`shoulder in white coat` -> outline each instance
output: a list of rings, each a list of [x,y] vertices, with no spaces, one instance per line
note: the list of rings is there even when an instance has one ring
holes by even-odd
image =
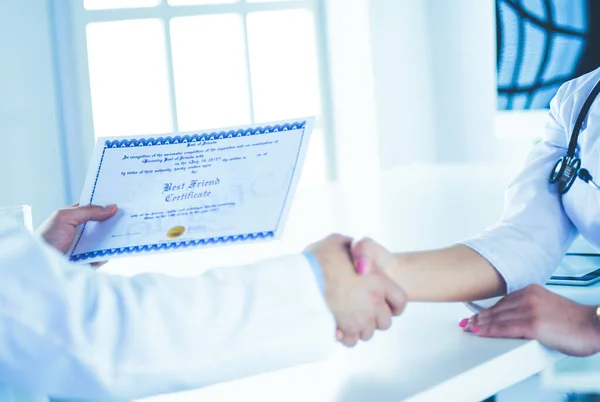
[[[581,183],[577,183],[566,197],[561,198],[553,185],[549,183],[550,172],[558,159],[566,154],[571,131],[578,113],[593,86],[600,78],[600,68],[591,73],[571,81],[561,86],[551,103],[544,139],[533,147],[522,170],[512,182],[506,192],[505,207],[501,220],[495,225],[479,235],[463,242],[488,260],[502,276],[506,282],[508,292],[515,291],[533,283],[544,284],[556,268],[577,235],[589,213],[583,213],[588,202],[584,202],[578,193]],[[585,141],[595,141],[600,130],[595,130],[595,134],[580,142],[580,149],[591,149],[591,145]],[[588,120],[590,126],[600,107],[596,105]],[[600,157],[583,159],[598,161]],[[600,121],[593,124],[600,129]]]

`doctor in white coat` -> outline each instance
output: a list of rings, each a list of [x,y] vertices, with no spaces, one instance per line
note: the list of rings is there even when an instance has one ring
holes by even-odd
[[[410,300],[469,301],[509,294],[493,307],[458,323],[462,328],[485,337],[508,337],[536,339],[549,346],[568,354],[584,356],[600,352],[600,308],[582,305],[561,297],[541,287],[549,278],[578,234],[600,249],[600,191],[592,177],[600,178],[600,95],[600,68],[590,73],[562,85],[552,102],[543,140],[534,146],[522,171],[507,189],[504,215],[496,225],[478,236],[451,247],[439,250],[391,254],[373,240],[366,239],[355,244],[352,250],[354,258],[366,258],[369,262],[382,268],[405,290]]]
[[[124,400],[200,387],[327,357],[335,341],[336,327],[344,333],[343,343],[352,346],[359,338],[367,340],[376,328],[389,328],[391,315],[400,313],[405,303],[404,293],[380,271],[358,276],[349,255],[350,239],[339,235],[333,235],[308,247],[306,253],[278,258],[249,266],[217,269],[198,277],[176,278],[154,274],[144,274],[129,278],[107,275],[89,268],[69,264],[61,253],[69,249],[77,225],[89,220],[105,220],[116,212],[116,206],[69,207],[58,212],[40,230],[40,237],[0,224],[0,397],[2,401],[45,401],[49,399]]]

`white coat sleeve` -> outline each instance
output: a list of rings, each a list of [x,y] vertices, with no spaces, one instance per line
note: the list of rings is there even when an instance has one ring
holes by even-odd
[[[135,398],[190,389],[325,358],[334,344],[335,324],[308,261],[301,255],[278,258],[251,266],[216,269],[198,277],[178,278],[154,274],[144,274],[129,278],[103,274],[81,266],[72,265],[34,236],[16,229],[0,228],[0,380],[58,398],[81,398],[99,400]]]
[[[544,139],[535,145],[528,156],[525,167],[509,186],[506,192],[504,212],[500,222],[476,237],[462,242],[488,260],[506,281],[508,293],[518,290],[530,284],[542,284],[546,282],[557,267],[565,253],[577,235],[577,231],[565,212],[561,199],[555,187],[549,183],[549,176],[554,165],[560,157],[566,154],[568,138],[563,122],[565,117],[561,107],[570,85],[568,82],[562,86],[552,101]]]

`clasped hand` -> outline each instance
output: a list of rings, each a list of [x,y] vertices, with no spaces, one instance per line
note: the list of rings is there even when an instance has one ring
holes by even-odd
[[[307,250],[315,255],[321,267],[325,281],[325,295],[326,301],[336,320],[338,340],[347,346],[354,346],[359,339],[366,340],[370,339],[376,329],[384,330],[390,327],[392,316],[400,314],[403,310],[407,300],[404,292],[380,269],[384,264],[367,252],[366,247],[371,246],[371,241],[367,239],[353,245],[350,238],[340,235],[332,235],[309,246]],[[114,205],[105,207],[92,205],[82,206],[74,205],[55,212],[38,230],[41,237],[51,246],[64,254],[68,251],[74,239],[78,225],[91,221],[103,221],[115,215],[118,208]],[[359,275],[356,271],[361,261],[368,272]],[[382,255],[381,250],[370,247]]]
[[[392,316],[401,314],[407,301],[406,295],[398,285],[384,273],[380,267],[372,264],[370,260],[361,260],[362,256],[361,243],[352,245],[352,239],[341,235],[335,234],[309,246],[307,250],[315,255],[319,262],[323,272],[326,286],[325,293],[326,300],[336,320],[338,331],[338,340],[345,345],[350,347],[355,345],[359,339],[364,340],[370,339],[376,329],[384,330],[390,327]],[[356,269],[366,263],[364,274],[357,274]]]

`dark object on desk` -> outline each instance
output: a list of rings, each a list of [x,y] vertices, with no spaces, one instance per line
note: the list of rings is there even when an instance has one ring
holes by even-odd
[[[568,253],[561,262],[558,268],[548,282],[549,285],[587,286],[600,281],[600,254],[586,253]]]

